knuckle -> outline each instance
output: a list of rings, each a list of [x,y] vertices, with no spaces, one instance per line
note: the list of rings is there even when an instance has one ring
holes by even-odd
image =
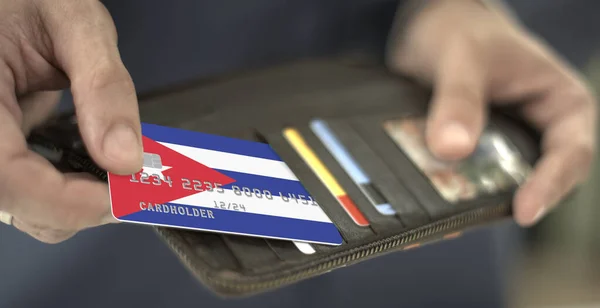
[[[55,220],[56,225],[62,229],[66,229],[71,230],[79,229],[82,223],[82,214],[77,211],[66,209],[62,209],[57,216]]]
[[[53,230],[47,229],[40,229],[38,230],[32,231],[28,234],[33,237],[39,241],[48,244],[57,244],[65,241],[72,237],[75,233],[64,231]]]
[[[19,42],[22,37],[25,37],[28,31],[27,27],[32,23],[26,19],[28,18],[32,18],[33,14],[27,14],[31,12],[22,12],[15,11],[11,12],[8,12],[2,15],[2,19],[1,23],[2,27],[0,27],[0,35],[6,40],[16,44]]]
[[[132,80],[124,66],[119,59],[113,59],[107,56],[95,62],[86,73],[85,71],[73,81],[73,96],[79,96],[79,91],[103,91],[117,88],[124,89],[134,92],[134,85]]]
[[[488,32],[488,36],[477,28],[470,28],[465,31],[456,35],[455,37],[455,43],[459,44],[463,44],[469,46],[478,50],[483,50],[488,44],[490,37]]]
[[[592,142],[582,141],[576,144],[573,148],[573,152],[571,158],[579,167],[580,165],[582,170],[588,170],[592,164],[595,156],[596,150],[594,145]]]
[[[90,88],[97,90],[103,90],[115,86],[133,88],[133,83],[121,62],[117,60],[103,59],[96,64],[93,68],[90,80]]]
[[[116,29],[109,12],[101,1],[95,0],[56,0],[52,1],[44,0],[40,0],[37,5],[51,17],[49,18],[54,23],[60,26],[65,26],[70,28],[71,33],[83,34],[91,29],[101,29],[116,38]]]
[[[56,244],[64,241],[73,236],[77,232],[60,229],[54,229],[44,224],[42,225],[34,223],[28,222],[23,221],[15,218],[14,222],[14,226],[18,229],[34,238],[35,239],[41,242],[49,244]]]
[[[474,50],[476,50],[483,54],[488,52],[503,44],[514,42],[515,38],[512,32],[500,28],[485,26],[487,27],[473,27],[465,28],[464,30],[457,33],[453,36],[454,43],[468,46]]]
[[[566,90],[565,97],[568,101],[571,106],[575,109],[583,108],[584,109],[591,109],[595,110],[595,98],[592,91],[589,87],[582,83],[575,83]]]
[[[455,88],[455,92],[456,98],[461,100],[461,102],[470,107],[475,107],[479,105],[482,100],[482,94],[474,88],[469,86],[465,84],[462,84]]]
[[[104,215],[103,209],[99,209],[82,206],[75,206],[79,204],[75,204],[72,206],[63,206],[56,210],[52,226],[62,230],[80,230],[95,225]]]
[[[564,166],[561,166],[563,172],[560,177],[562,185],[553,188],[560,192],[563,188],[567,188],[585,181],[589,176],[594,159],[596,150],[592,142],[581,140],[570,143],[571,145],[569,151],[564,152],[563,161]]]
[[[61,239],[56,238],[48,237],[44,235],[40,232],[33,232],[28,234],[37,240],[43,243],[50,244],[57,244],[61,242],[62,242]]]
[[[451,109],[456,111],[463,110],[475,110],[482,104],[483,100],[482,94],[476,88],[469,86],[467,83],[453,82],[448,87],[439,94],[439,99],[443,100],[443,101],[448,103],[446,106]]]

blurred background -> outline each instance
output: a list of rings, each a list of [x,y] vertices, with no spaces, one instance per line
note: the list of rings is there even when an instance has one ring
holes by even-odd
[[[378,17],[359,21],[354,28],[348,28],[344,34],[314,30],[327,24],[337,27],[345,19],[351,19],[368,7],[350,4],[358,1],[304,1],[312,5],[282,5],[288,1],[261,0],[245,1],[183,1],[135,0],[127,1],[105,0],[106,5],[114,18],[119,32],[121,53],[140,93],[237,70],[270,65],[307,55],[335,53],[339,46],[349,49],[380,45],[387,33],[379,30],[393,17],[394,6],[370,5],[380,11],[365,15]],[[122,225],[87,231],[64,244],[53,246],[42,245],[5,226],[0,226],[0,307],[121,307],[117,303],[137,307],[141,297],[157,307],[169,307],[178,299],[184,307],[203,307],[204,300],[210,297],[178,263],[174,257],[149,230]],[[495,259],[511,263],[500,269],[507,278],[507,306],[518,308],[551,307],[600,307],[600,205],[600,166],[596,160],[590,181],[566,204],[556,210],[534,228],[527,230],[511,229],[499,237]],[[600,93],[600,0],[505,0],[524,23],[588,78],[593,88]],[[397,256],[382,258],[385,262],[366,264],[296,286],[293,290],[305,290],[304,294],[328,287],[335,291],[334,276],[340,279],[380,279],[371,272],[386,262],[398,264],[398,278],[406,270],[411,280],[418,276],[394,260],[422,259],[420,250],[403,257]],[[471,243],[459,240],[454,244],[444,244],[424,251],[463,250],[488,243],[489,239],[474,235],[469,237]],[[313,307],[315,303],[308,298],[293,294],[274,298],[268,296],[254,302],[258,308],[270,303],[304,302]],[[299,19],[287,28],[259,22],[281,10],[284,6],[288,9],[271,22]],[[167,295],[156,292],[164,277],[169,277],[169,284],[180,291]],[[103,286],[120,287],[130,293],[117,297],[113,294],[105,296]],[[252,36],[254,48],[244,49],[231,43],[245,41]],[[357,307],[360,293],[348,292],[346,301]],[[337,3],[349,3],[345,12],[334,12]],[[221,20],[240,21],[233,27],[222,27]],[[267,48],[271,41],[285,42],[284,47]],[[249,17],[244,13],[254,6],[262,8]],[[453,260],[434,269],[440,271],[453,265]],[[504,258],[506,249],[511,249],[516,258]],[[487,297],[478,290],[473,290],[473,297]],[[376,298],[362,299],[376,307]],[[70,103],[70,95],[64,97],[65,106]],[[374,0],[370,3],[390,2],[385,0]],[[225,9],[233,4],[238,10]],[[187,14],[188,18],[179,18],[179,14]],[[481,256],[473,255],[473,262]]]
[[[557,209],[540,224],[526,233],[527,240],[523,250],[523,257],[515,268],[515,272],[510,281],[511,289],[511,299],[513,307],[600,307],[600,235],[600,190],[600,170],[597,158],[590,179],[573,198]],[[600,10],[600,1],[574,0],[513,0],[507,1],[525,24],[534,32],[543,38],[586,76],[597,94],[600,90],[600,20],[594,17]]]

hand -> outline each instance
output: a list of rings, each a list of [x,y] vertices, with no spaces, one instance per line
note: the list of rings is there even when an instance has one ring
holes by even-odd
[[[26,135],[33,127],[40,124],[51,114],[59,96],[57,91],[70,85],[82,137],[91,156],[102,168],[118,174],[131,174],[141,169],[142,161],[141,130],[135,88],[118,52],[116,30],[109,14],[98,0],[5,0],[0,5],[0,97],[0,211],[12,215],[12,225],[41,241],[51,243],[63,241],[80,230],[114,221],[110,211],[108,190],[106,185],[82,174],[61,174],[46,160],[29,150],[26,143]]]
[[[519,104],[524,118],[534,127],[542,132],[542,156],[529,179],[523,184],[515,196],[514,211],[516,221],[525,227],[536,223],[577,185],[586,179],[594,156],[596,136],[596,101],[580,76],[547,47],[501,10],[486,7],[476,0],[436,0],[409,21],[404,37],[393,38],[388,60],[391,69],[410,75],[433,86],[433,94],[427,127],[427,142],[432,152],[439,157],[450,160],[463,158],[472,152],[486,122],[487,104],[491,101],[500,104]]]

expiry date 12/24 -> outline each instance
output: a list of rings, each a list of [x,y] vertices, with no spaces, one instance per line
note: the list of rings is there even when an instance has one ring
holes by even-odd
[[[245,212],[246,210],[245,206],[242,204],[235,203],[233,202],[213,201],[215,208],[231,210],[237,211],[241,211]]]

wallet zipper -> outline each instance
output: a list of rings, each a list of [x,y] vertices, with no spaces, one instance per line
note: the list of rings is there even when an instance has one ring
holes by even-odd
[[[265,277],[260,281],[254,281],[246,282],[242,279],[233,281],[216,278],[209,275],[209,271],[194,264],[179,241],[174,241],[171,235],[161,228],[155,228],[171,249],[179,256],[183,263],[187,267],[209,286],[216,287],[218,291],[230,294],[240,294],[258,292],[267,289],[276,288],[286,284],[290,284],[320,274],[325,273],[337,268],[341,268],[351,262],[373,257],[405,247],[407,249],[421,240],[433,236],[461,230],[467,226],[502,217],[510,217],[511,209],[509,204],[503,203],[498,205],[481,208],[470,211],[423,226],[367,244],[311,261],[306,268],[290,274],[286,274],[275,278]],[[247,278],[251,280],[261,280],[260,276]],[[431,243],[442,238],[434,238],[430,241],[425,242]]]

